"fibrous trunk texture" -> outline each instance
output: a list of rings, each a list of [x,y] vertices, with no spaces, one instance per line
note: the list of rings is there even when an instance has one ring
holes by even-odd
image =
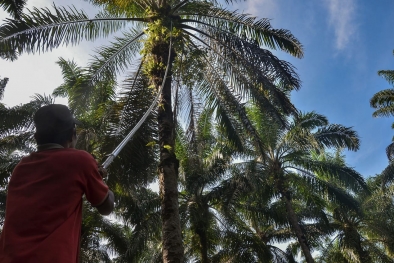
[[[284,200],[286,205],[287,215],[290,222],[292,228],[296,235],[304,255],[307,263],[315,263],[315,262],[311,254],[308,244],[307,239],[300,225],[299,226],[298,218],[294,211],[291,201],[291,197],[289,192],[285,192],[283,193],[282,194],[282,200]]]
[[[171,101],[171,68],[169,68],[166,80],[162,90],[158,108],[158,123],[159,135],[160,157],[160,163],[158,168],[162,215],[162,230],[163,252],[163,263],[179,263],[183,262],[183,245],[181,231],[178,202],[178,170],[179,162],[176,158],[174,151],[175,143],[173,115]],[[159,44],[153,48],[153,57],[156,63],[167,65],[169,51],[169,43],[165,44]],[[153,78],[154,84],[158,90],[164,81],[165,69],[158,71]],[[175,53],[171,52],[170,62],[168,66],[171,67]]]

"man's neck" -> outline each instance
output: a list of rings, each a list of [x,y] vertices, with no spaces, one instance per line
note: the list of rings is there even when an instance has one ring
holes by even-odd
[[[54,143],[48,143],[46,144],[41,144],[37,146],[37,152],[53,149],[60,149],[65,148],[62,145]]]

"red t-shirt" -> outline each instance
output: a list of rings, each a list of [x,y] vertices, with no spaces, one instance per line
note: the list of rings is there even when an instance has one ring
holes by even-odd
[[[7,263],[15,262],[22,263],[34,262],[45,263],[67,263],[78,262],[79,245],[82,216],[82,198],[83,194],[94,207],[100,204],[107,198],[108,188],[104,183],[98,171],[97,163],[91,155],[84,151],[73,149],[52,149],[34,153],[22,159],[14,170],[9,183],[7,197],[5,221],[0,240],[0,263]]]

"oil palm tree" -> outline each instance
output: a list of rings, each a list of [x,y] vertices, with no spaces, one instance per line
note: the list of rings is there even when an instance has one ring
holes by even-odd
[[[388,117],[386,116],[394,115],[393,100],[394,102],[393,89],[385,89],[374,94],[370,101],[371,108],[372,107],[376,109],[376,110],[373,114],[374,117],[379,117],[383,116]],[[379,72],[378,70],[378,75],[383,77],[389,84],[393,85],[394,83],[394,70],[380,70]]]
[[[230,187],[221,187],[219,184],[226,180],[226,173],[233,157],[236,153],[236,149],[230,145],[224,138],[213,121],[213,109],[198,109],[198,105],[194,105],[193,114],[189,127],[186,131],[178,124],[176,153],[180,161],[180,214],[184,233],[185,251],[186,257],[188,261],[195,261],[203,263],[210,263],[221,243],[222,233],[222,228],[218,218],[224,217],[220,208],[222,197],[229,193]]]
[[[246,192],[252,188],[243,175],[244,167],[234,162],[243,155],[244,148],[242,143],[233,143],[226,138],[223,127],[214,121],[215,110],[207,108],[201,109],[196,95],[188,94],[192,99],[190,113],[192,117],[187,130],[180,129],[177,133],[177,155],[180,160],[180,181],[181,185],[180,200],[180,211],[184,233],[186,258],[190,261],[195,261],[204,263],[219,262],[296,262],[290,253],[283,251],[274,245],[275,241],[287,241],[292,235],[290,229],[273,229],[272,223],[279,224],[279,220],[275,219],[261,221],[256,218],[267,208],[260,203],[259,210],[255,207],[246,205],[250,192]],[[234,138],[233,141],[241,141],[242,138]]]
[[[256,194],[254,186],[245,183],[245,189],[238,187],[237,202],[233,202],[233,207],[226,207],[225,220],[227,227],[223,227],[222,242],[220,249],[214,257],[212,262],[241,262],[276,263],[294,263],[296,262],[289,245],[294,238],[294,235],[287,223],[285,210],[283,206],[272,203],[272,199],[264,200],[265,194],[262,190],[258,192],[262,195]],[[232,172],[232,176],[239,179],[244,177],[244,173],[245,169],[240,169],[242,166]],[[287,246],[286,250],[282,249]]]
[[[83,40],[94,40],[100,37],[105,37],[122,29],[126,31],[122,37],[118,37],[112,44],[99,49],[95,59],[90,65],[94,81],[101,79],[109,74],[115,74],[127,68],[135,61],[138,54],[142,54],[142,71],[148,78],[153,91],[160,94],[157,112],[157,125],[160,162],[158,166],[162,204],[163,257],[165,262],[181,262],[183,257],[182,240],[178,209],[178,196],[177,185],[178,161],[174,153],[175,131],[172,101],[175,87],[173,76],[177,75],[183,77],[184,63],[197,63],[193,68],[202,83],[194,87],[204,94],[205,101],[214,105],[219,109],[231,110],[242,122],[246,129],[253,134],[242,103],[243,99],[251,99],[259,102],[260,107],[283,123],[279,110],[286,113],[295,113],[295,109],[286,95],[286,91],[298,89],[300,85],[298,78],[290,64],[280,60],[263,47],[282,50],[296,57],[302,57],[302,46],[289,31],[272,29],[267,19],[259,19],[225,9],[215,1],[160,1],[121,1],[91,0],[93,4],[103,7],[104,11],[91,19],[83,12],[70,8],[54,7],[54,12],[44,9],[34,9],[17,19],[7,20],[0,28],[0,47],[3,57],[11,59],[17,54],[47,51],[62,45],[76,44]],[[180,78],[180,83],[188,83],[187,78]],[[263,147],[256,136],[255,143]]]
[[[341,206],[338,204],[330,203],[327,207],[330,219],[330,225],[332,232],[329,240],[323,243],[318,262],[333,262],[356,263],[380,262],[389,263],[394,262],[392,246],[393,241],[392,236],[393,232],[392,229],[391,216],[393,212],[392,202],[387,195],[383,195],[379,190],[380,186],[376,187],[376,183],[370,181],[369,186],[375,184],[375,189],[371,189],[372,193],[361,191],[356,194],[351,196],[359,205],[359,209],[352,209],[348,207]]]
[[[353,169],[329,160],[315,160],[314,154],[325,151],[330,148],[344,147],[351,150],[357,150],[359,146],[359,140],[356,133],[349,128],[335,124],[329,124],[325,117],[314,112],[300,113],[298,117],[293,118],[289,126],[284,128],[274,124],[269,118],[252,107],[250,113],[267,150],[263,152],[257,151],[255,156],[260,156],[249,162],[255,177],[250,177],[253,185],[263,188],[265,193],[274,201],[280,203],[285,209],[288,222],[308,263],[315,262],[310,252],[314,245],[313,231],[309,235],[307,221],[319,221],[323,212],[302,213],[305,204],[314,209],[316,207],[321,210],[325,208],[316,197],[327,195],[330,199],[345,202],[349,205],[354,205],[338,188],[326,181],[319,178],[318,174],[323,174],[328,177],[339,179],[347,188],[357,191],[367,187],[362,176]]]
[[[371,190],[371,194],[366,196],[361,196],[363,203],[363,209],[367,226],[364,232],[372,244],[378,245],[381,250],[375,249],[379,253],[375,253],[376,257],[384,259],[386,257],[390,258],[393,263],[394,259],[394,240],[393,223],[392,219],[394,215],[394,205],[392,199],[394,191],[394,183],[388,183],[386,175],[381,174],[374,177],[369,178],[368,185]]]

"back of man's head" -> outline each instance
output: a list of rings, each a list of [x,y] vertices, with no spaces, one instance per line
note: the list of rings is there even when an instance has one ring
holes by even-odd
[[[67,106],[59,104],[51,104],[42,107],[36,112],[33,119],[36,129],[35,138],[38,145],[49,143],[63,144],[71,140],[75,130],[75,124],[79,123],[73,116]]]

